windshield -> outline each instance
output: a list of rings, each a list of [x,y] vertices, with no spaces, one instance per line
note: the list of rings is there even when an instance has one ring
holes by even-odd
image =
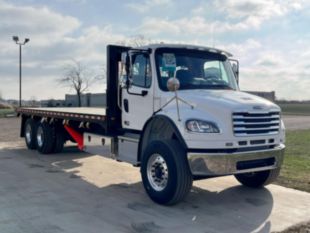
[[[237,84],[229,61],[226,56],[205,51],[185,49],[167,48],[158,48],[155,55],[156,61],[156,67],[158,75],[159,86],[164,91],[168,91],[167,86],[167,82],[169,78],[174,77],[175,70],[178,69],[176,76],[180,83],[180,90],[197,89],[222,89],[237,90]]]

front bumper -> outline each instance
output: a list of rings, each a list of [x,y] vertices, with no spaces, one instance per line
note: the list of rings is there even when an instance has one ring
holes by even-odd
[[[274,169],[281,166],[283,161],[285,146],[283,143],[271,149],[261,150],[257,151],[253,151],[230,153],[204,153],[188,152],[187,156],[190,168],[193,175],[202,176],[216,176],[260,171]]]

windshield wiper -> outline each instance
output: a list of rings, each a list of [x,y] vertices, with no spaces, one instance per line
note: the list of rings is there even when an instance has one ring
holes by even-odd
[[[210,85],[211,90],[212,88],[217,89],[221,89],[234,90],[233,88],[227,85],[211,85],[213,86]]]

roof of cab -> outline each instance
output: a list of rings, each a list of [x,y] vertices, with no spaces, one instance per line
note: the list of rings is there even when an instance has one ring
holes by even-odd
[[[178,48],[191,49],[203,51],[207,51],[213,53],[221,54],[227,56],[225,57],[230,57],[234,56],[230,53],[226,51],[220,49],[209,47],[197,45],[183,44],[169,44],[162,43],[158,44],[151,44],[139,47],[137,48],[142,49],[148,49],[167,48]]]

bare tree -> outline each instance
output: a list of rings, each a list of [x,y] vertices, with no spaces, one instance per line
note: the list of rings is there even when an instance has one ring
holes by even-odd
[[[31,96],[29,101],[29,105],[32,107],[35,107],[39,105],[39,104],[35,96]]]
[[[0,100],[4,99],[3,98],[1,90],[0,91]]]
[[[97,81],[103,78],[103,75],[93,75],[92,71],[88,69],[78,61],[72,60],[72,63],[64,67],[64,75],[63,77],[59,79],[59,83],[63,84],[70,87],[74,89],[77,95],[78,102],[78,106],[81,107],[81,97],[83,93],[89,89],[89,87]]]

